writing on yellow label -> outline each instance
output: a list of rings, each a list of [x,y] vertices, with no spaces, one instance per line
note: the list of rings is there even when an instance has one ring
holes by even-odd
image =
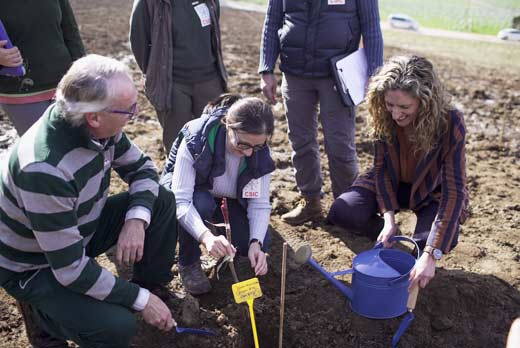
[[[236,303],[240,303],[245,302],[252,299],[258,298],[262,296],[262,292],[259,283],[258,278],[255,277],[232,285],[232,290]]]

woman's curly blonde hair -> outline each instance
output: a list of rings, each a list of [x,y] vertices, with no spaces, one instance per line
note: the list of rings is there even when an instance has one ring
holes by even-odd
[[[414,130],[410,136],[410,141],[414,144],[415,150],[425,154],[429,153],[435,146],[441,137],[448,130],[448,115],[451,108],[449,96],[440,82],[431,62],[424,57],[414,56],[393,56],[380,69],[370,82],[367,93],[368,109],[371,116],[371,124],[374,138],[392,143],[398,127],[387,110],[385,104],[385,92],[391,90],[400,90],[419,100],[419,107],[418,114],[412,125]]]

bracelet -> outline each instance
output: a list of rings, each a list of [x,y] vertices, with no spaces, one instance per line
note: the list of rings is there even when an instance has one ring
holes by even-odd
[[[249,245],[250,245],[255,242],[259,244],[260,248],[262,248],[262,244],[258,239],[254,238],[252,240],[251,238]]]

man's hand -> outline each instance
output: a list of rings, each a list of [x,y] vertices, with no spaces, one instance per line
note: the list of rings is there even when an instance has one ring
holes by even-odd
[[[276,102],[276,96],[277,82],[275,77],[273,73],[265,73],[261,74],[261,87],[263,95],[267,98],[270,103],[274,105]]]
[[[19,50],[16,46],[8,49],[4,48],[7,43],[7,40],[0,40],[0,65],[7,67],[15,67],[20,66],[23,62],[23,60]]]
[[[145,322],[157,328],[162,331],[166,332],[171,330],[177,324],[173,318],[170,310],[164,302],[158,297],[150,292],[150,296],[147,304],[141,313],[143,318]]]
[[[255,275],[259,276],[260,275],[265,275],[268,270],[267,259],[265,253],[261,250],[259,242],[254,242],[250,244],[248,256],[251,263],[251,267],[255,269]]]
[[[436,261],[427,253],[423,253],[410,273],[410,281],[409,290],[413,289],[414,287],[418,285],[422,288],[424,288],[434,276],[435,274]]]
[[[138,219],[129,219],[124,224],[118,238],[117,246],[116,259],[117,263],[125,265],[132,265],[142,259],[144,249],[145,229],[145,221]]]
[[[208,251],[210,255],[218,259],[227,255],[234,257],[236,252],[235,247],[230,243],[228,241],[225,236],[219,235],[221,236],[215,236],[209,231],[207,231],[202,234],[201,239],[202,243]]]

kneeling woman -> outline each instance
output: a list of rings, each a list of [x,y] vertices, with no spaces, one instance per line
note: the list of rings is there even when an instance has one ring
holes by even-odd
[[[450,106],[448,98],[430,62],[425,57],[392,57],[372,79],[368,88],[368,105],[375,141],[374,167],[366,174],[358,178],[349,190],[336,199],[329,213],[328,220],[335,224],[367,235],[382,242],[386,247],[390,247],[389,239],[399,231],[393,215],[401,209],[411,209],[418,218],[413,237],[424,252],[411,274],[411,289],[417,285],[424,287],[434,275],[436,262],[457,244],[460,224],[465,220],[468,201],[466,184],[465,153],[465,127],[462,114]]]
[[[189,122],[184,126],[172,147],[161,181],[163,185],[172,190],[175,194],[179,227],[179,267],[183,285],[187,291],[195,295],[211,291],[211,285],[201,268],[199,243],[203,244],[211,255],[217,258],[238,254],[248,256],[252,267],[258,276],[267,273],[266,249],[268,242],[266,237],[271,209],[269,197],[270,174],[275,168],[267,143],[274,130],[274,118],[269,106],[257,98],[242,98],[237,95],[223,95],[217,100],[207,105],[201,117]],[[222,197],[227,197],[232,236],[231,245],[223,235],[214,236],[204,221],[222,222],[220,203]]]

